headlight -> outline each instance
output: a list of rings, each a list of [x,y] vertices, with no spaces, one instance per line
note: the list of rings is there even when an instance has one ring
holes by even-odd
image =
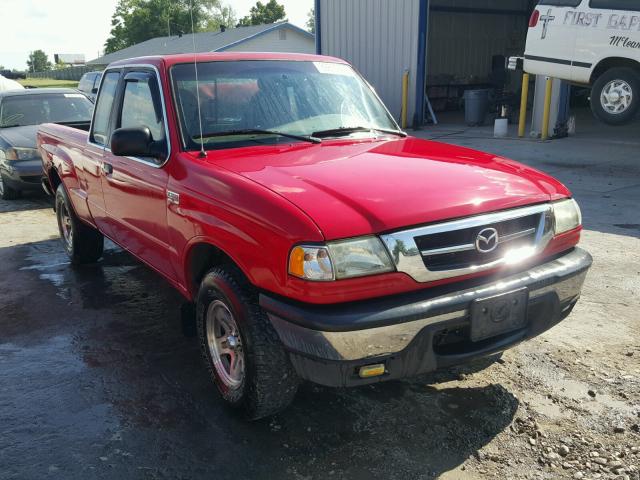
[[[554,203],[553,208],[555,224],[555,235],[561,234],[579,227],[582,223],[582,218],[580,209],[577,203],[574,199],[567,199]]]
[[[328,243],[326,246],[296,246],[291,252],[289,262],[289,273],[295,276],[309,280],[326,281],[371,275],[393,271],[394,267],[386,249],[379,238],[375,237],[362,238]]]
[[[4,150],[6,160],[26,160],[35,159],[39,158],[38,151],[37,149],[29,148],[12,147]]]

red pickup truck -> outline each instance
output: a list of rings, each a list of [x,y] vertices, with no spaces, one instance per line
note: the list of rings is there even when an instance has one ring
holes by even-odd
[[[304,54],[201,54],[181,55],[133,59],[112,64],[104,71],[91,124],[80,128],[46,124],[39,129],[38,142],[64,245],[73,263],[97,262],[103,252],[103,237],[108,237],[162,275],[194,305],[203,357],[223,398],[255,419],[275,412],[291,402],[301,378],[329,386],[353,386],[414,375],[500,352],[557,324],[573,310],[592,260],[588,253],[577,247],[582,227],[580,210],[565,186],[544,173],[495,155],[410,137],[400,129],[371,87],[344,60]]]

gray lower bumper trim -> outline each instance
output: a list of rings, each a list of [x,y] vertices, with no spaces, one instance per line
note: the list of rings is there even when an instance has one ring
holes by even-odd
[[[489,297],[525,287],[529,288],[530,301],[554,291],[561,303],[577,299],[580,293],[588,269],[592,262],[591,256],[584,250],[576,248],[569,253],[552,261],[490,283],[473,288],[403,306],[409,307],[414,315],[423,312],[421,318],[378,327],[348,331],[324,331],[311,329],[289,321],[274,312],[269,312],[269,317],[286,347],[290,350],[322,359],[344,361],[363,359],[396,353],[406,348],[421,330],[428,326],[447,321],[467,318],[470,304],[473,300]],[[447,312],[438,314],[433,310],[442,311],[442,307],[446,307]]]

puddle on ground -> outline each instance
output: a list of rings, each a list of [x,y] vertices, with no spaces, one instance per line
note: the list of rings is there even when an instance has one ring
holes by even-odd
[[[127,254],[110,241],[106,241],[103,260],[95,266],[84,266],[77,269],[73,269],[66,253],[62,249],[59,239],[28,245],[28,252],[25,257],[27,265],[20,268],[21,271],[37,271],[40,279],[52,283],[56,288],[56,295],[66,301],[71,302],[78,292],[82,295],[82,282],[79,282],[91,268],[97,267],[102,275],[93,275],[97,278],[103,277],[102,285],[105,278],[114,280],[118,277],[134,269],[139,265],[123,265],[123,263],[136,263],[132,258],[125,259]]]

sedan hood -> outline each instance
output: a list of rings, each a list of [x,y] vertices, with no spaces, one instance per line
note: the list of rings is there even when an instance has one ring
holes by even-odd
[[[552,177],[518,163],[490,154],[460,147],[408,137],[404,139],[358,141],[326,141],[319,145],[303,144],[247,148],[209,152],[208,160],[248,178],[276,192],[297,206],[313,219],[328,240],[382,232],[482,213],[548,201],[568,196],[568,190]]]
[[[0,129],[0,136],[10,147],[36,148],[36,134],[38,129],[38,125],[29,125],[27,126],[13,127]]]

